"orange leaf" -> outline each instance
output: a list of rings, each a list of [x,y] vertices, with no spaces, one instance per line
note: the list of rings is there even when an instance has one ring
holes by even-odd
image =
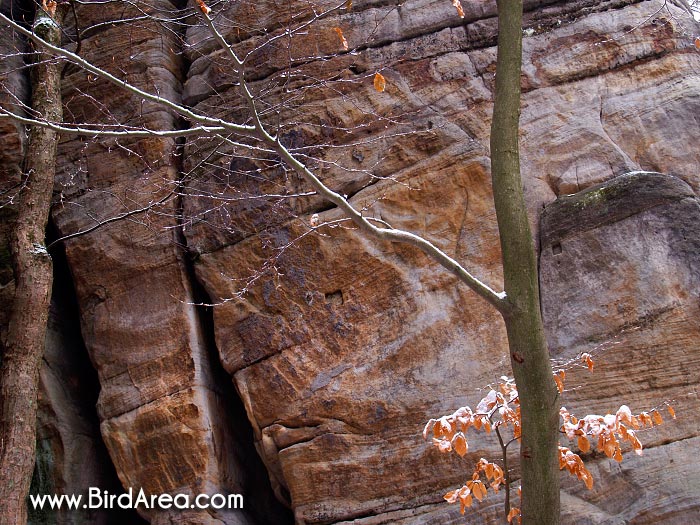
[[[577,442],[578,442],[578,446],[581,452],[584,453],[588,452],[590,449],[590,443],[586,436],[579,436]]]
[[[674,409],[669,405],[668,404],[667,409],[673,420],[674,419],[676,418]]]
[[[203,0],[197,0],[197,3],[201,11],[206,15],[208,15],[211,11],[211,9],[205,4]]]
[[[445,436],[451,438],[454,433],[453,428],[446,416],[443,416],[438,422],[433,431],[436,432],[436,436],[439,435]]]
[[[618,445],[615,451],[614,455],[612,456],[617,462],[621,462],[623,459],[622,455],[621,450]]]
[[[56,8],[57,6],[56,1],[52,0],[42,0],[42,7],[46,12],[49,16],[54,17],[56,12]]]
[[[347,0],[345,4],[345,7],[348,11],[352,9],[352,0]]]
[[[651,414],[653,422],[657,425],[661,425],[663,422],[663,420],[660,414],[657,410],[653,410]]]
[[[349,48],[348,43],[345,37],[344,36],[342,29],[339,27],[334,27],[333,29],[337,34],[341,41],[341,46],[342,44],[343,49],[347,51]]]
[[[694,41],[694,46],[695,44],[696,49],[700,50],[700,37],[696,37]]]
[[[508,523],[511,523],[513,519],[520,516],[520,509],[518,508],[513,507],[510,511],[507,516],[507,519]]]
[[[452,448],[451,445],[450,441],[443,439],[433,438],[433,443],[438,449],[441,453],[446,453],[450,452]]]
[[[641,455],[642,455],[643,451],[643,447],[641,443],[638,438],[634,435],[631,435],[630,439],[629,440],[631,443],[636,454]]]
[[[564,387],[563,380],[565,376],[565,372],[562,370],[560,370],[554,373],[554,380],[559,393],[563,393],[564,389]]]
[[[588,367],[589,371],[592,371],[594,366],[594,362],[591,355],[588,353],[582,353],[581,358],[584,363]]]
[[[603,446],[603,450],[607,457],[613,457],[618,451],[619,453],[619,448],[616,440],[614,438],[610,439],[604,439]]]
[[[472,499],[472,495],[468,489],[466,490],[460,490],[459,500],[463,508],[466,507],[471,507],[473,501]]]
[[[463,433],[459,432],[455,436],[452,441],[452,445],[455,451],[461,457],[465,456],[468,449],[468,445],[465,437]]]
[[[449,503],[454,503],[457,501],[458,497],[458,491],[456,490],[452,490],[454,491],[450,491],[443,496],[444,499]]]
[[[464,18],[465,14],[461,4],[460,0],[452,0],[453,7],[454,6],[457,10],[458,14],[460,18]]]
[[[504,474],[502,469],[497,465],[493,464],[494,468],[494,474],[493,478],[495,483],[499,484],[504,482]]]
[[[386,86],[386,81],[384,77],[378,72],[377,72],[374,77],[374,86],[377,92],[382,92],[385,90]]]
[[[470,489],[472,494],[478,501],[482,501],[487,495],[487,490],[483,484],[480,480],[475,480],[467,484]]]

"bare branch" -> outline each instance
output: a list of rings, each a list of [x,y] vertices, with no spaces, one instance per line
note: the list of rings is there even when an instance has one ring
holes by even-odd
[[[495,291],[473,275],[455,260],[426,239],[410,232],[393,228],[375,226],[343,196],[328,187],[304,164],[299,160],[279,141],[279,137],[271,135],[262,123],[256,107],[255,98],[249,88],[245,78],[244,61],[240,59],[233,48],[225,39],[206,12],[202,11],[201,15],[214,37],[229,55],[236,65],[240,90],[248,106],[249,112],[259,139],[266,143],[277,152],[284,161],[290,166],[322,196],[342,210],[360,229],[374,237],[385,241],[406,243],[416,247],[453,274],[461,281],[501,312],[505,312],[509,306],[505,293]]]
[[[0,120],[6,119],[28,125],[44,127],[61,133],[68,134],[86,135],[94,137],[131,137],[136,138],[156,136],[160,137],[208,136],[214,134],[225,132],[226,127],[198,126],[193,128],[177,130],[156,130],[145,128],[130,128],[126,126],[120,126],[104,124],[95,124],[88,127],[66,123],[61,125],[47,120],[28,118],[0,107]],[[117,127],[126,129],[109,129]]]
[[[67,60],[125,90],[152,102],[159,104],[175,111],[182,116],[200,124],[224,128],[225,130],[247,136],[256,136],[256,127],[232,123],[224,120],[203,115],[163,97],[144,91],[133,85],[118,78],[77,55],[63,48],[50,44],[31,31],[23,27],[0,12],[0,20],[8,25],[14,30],[30,39],[31,41],[54,54]]]
[[[88,228],[65,235],[51,242],[46,248],[49,249],[58,243],[74,238],[88,234],[108,224],[122,220],[137,215],[148,212],[158,206],[165,204],[168,200],[177,195],[177,192],[173,190],[157,201],[149,204],[143,207],[125,212],[100,221]]]

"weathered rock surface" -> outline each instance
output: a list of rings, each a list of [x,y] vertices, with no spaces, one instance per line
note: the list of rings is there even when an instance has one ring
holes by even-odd
[[[95,407],[99,386],[95,372],[91,365],[80,335],[76,303],[65,261],[60,254],[54,253],[55,276],[43,366],[41,372],[41,382],[37,428],[37,458],[31,493],[40,495],[49,494],[81,495],[87,501],[89,488],[93,487],[111,494],[121,494],[121,486],[100,434],[99,423]],[[30,509],[29,523],[38,525],[51,523],[62,525],[88,523],[98,525],[133,523],[143,523],[135,512],[121,509],[50,509]]]
[[[256,152],[256,160],[241,158],[241,147],[226,141],[188,138],[183,146],[165,138],[96,141],[84,136],[62,138],[54,220],[64,236],[130,211],[144,210],[65,242],[79,306],[82,334],[102,387],[97,405],[103,438],[122,484],[155,493],[244,492],[247,505],[267,507],[251,513],[143,513],[153,523],[290,523],[250,480],[249,452],[240,443],[244,416],[232,409],[231,380],[243,401],[255,444],[279,499],[291,505],[296,523],[417,524],[466,522],[457,509],[442,502],[444,492],[462,483],[473,460],[499,454],[495,441],[474,437],[466,463],[440,455],[419,437],[425,420],[478,401],[485,386],[509,370],[502,322],[491,309],[412,248],[371,242],[341,221],[311,233],[308,216],[316,211],[324,222],[343,219],[267,152]],[[522,112],[523,178],[533,226],[540,234],[543,308],[554,358],[565,361],[585,350],[596,354],[596,372],[570,371],[565,404],[578,412],[614,410],[624,401],[637,411],[670,401],[679,419],[641,436],[649,450],[618,465],[597,456],[588,459],[597,482],[592,493],[568,479],[563,497],[565,524],[688,523],[698,516],[697,429],[699,243],[697,235],[700,152],[694,146],[700,133],[700,55],[692,44],[697,30],[671,2],[626,0],[554,2],[526,1]],[[489,179],[488,142],[495,63],[495,3],[490,1],[463,2],[467,17],[460,21],[449,1],[423,0],[401,4],[368,0],[323,17],[303,31],[285,36],[290,11],[299,25],[313,15],[307,2],[212,2],[216,22],[235,21],[224,33],[247,58],[248,76],[281,140],[308,160],[325,181],[373,217],[426,236],[494,287],[500,287],[500,254]],[[99,24],[81,40],[81,55],[140,86],[213,115],[239,119],[244,113],[230,62],[204,28],[192,23],[183,36],[177,23],[103,24],[133,15],[126,6],[88,4],[78,9],[82,27]],[[69,67],[65,75],[66,118],[172,129],[186,125],[172,113]],[[495,497],[466,519],[468,523],[497,523],[502,501]],[[563,197],[638,169],[673,174],[628,176],[600,189]],[[151,0],[146,12],[168,15],[175,7],[166,0]],[[371,79],[380,70],[388,82],[386,92],[375,92]],[[218,303],[210,321],[198,301]],[[278,43],[261,47],[264,29]],[[351,52],[343,52],[339,27]]]
[[[61,236],[92,228],[101,221],[139,209],[127,219],[102,226],[93,233],[66,240],[66,251],[79,301],[83,339],[98,374],[101,389],[97,405],[103,438],[124,488],[143,489],[148,494],[247,493],[247,478],[235,447],[236,423],[230,419],[226,385],[216,379],[216,364],[202,331],[203,320],[197,307],[177,221],[178,160],[174,139],[158,138],[99,141],[80,136],[65,136],[59,148],[58,192],[53,216]],[[96,4],[83,6],[78,12],[80,24],[99,24],[81,40],[81,55],[145,90],[157,85],[162,97],[178,101],[182,63],[174,50],[180,45],[176,33],[164,32],[156,21],[145,20],[127,27],[100,22],[141,15],[136,7]],[[177,129],[178,122],[172,113],[70,67],[64,78],[67,120],[110,123],[114,121],[166,130]],[[139,511],[152,523],[178,522],[244,524],[250,522],[245,511],[184,511],[172,509]],[[154,1],[145,10],[159,15],[174,8],[168,1]]]
[[[0,41],[0,55],[2,59],[0,63],[0,107],[14,113],[24,114],[22,104],[26,102],[29,95],[27,78],[23,73],[24,64],[23,55],[27,49],[26,41],[5,24],[0,24],[0,30],[4,33]],[[7,183],[17,182],[18,170],[22,160],[24,142],[26,138],[24,131],[24,126],[6,118],[0,118],[0,136],[2,143],[0,150],[0,189],[3,193],[8,190]],[[0,9],[3,14],[11,18],[21,19],[23,13],[19,8],[18,3],[5,0],[0,3]]]
[[[478,389],[505,371],[505,341],[499,319],[471,295],[410,249],[378,245],[342,228],[323,230],[324,236],[307,235],[306,220],[287,222],[292,215],[320,211],[321,220],[339,220],[342,215],[309,198],[262,222],[269,228],[262,237],[248,237],[261,229],[254,206],[236,208],[237,214],[220,223],[227,233],[210,233],[196,225],[186,232],[191,245],[202,253],[195,270],[213,299],[228,300],[243,288],[243,296],[215,308],[215,330],[222,361],[245,401],[264,460],[278,485],[289,491],[298,523],[326,523],[347,520],[357,523],[446,523],[458,511],[437,505],[441,491],[461,481],[465,467],[436,456],[416,436],[424,420],[478,399]],[[325,179],[373,216],[428,236],[494,286],[499,286],[499,255],[488,183],[486,154],[494,68],[493,19],[470,14],[465,25],[448,27],[450,5],[428,2],[399,9],[366,4],[328,23],[327,39],[333,25],[340,26],[351,47],[360,44],[364,19],[377,20],[376,35],[391,34],[387,41],[371,42],[366,52],[298,66],[315,79],[330,71],[344,71],[344,80],[362,79],[381,69],[390,87],[379,95],[367,84],[308,91],[306,113],[285,105],[282,114],[297,124],[298,134],[290,138],[292,147],[325,143],[333,146],[316,150]],[[533,34],[525,39],[524,97],[522,122],[524,181],[534,225],[544,203],[632,170],[649,169],[673,172],[698,189],[697,152],[690,146],[699,127],[692,115],[698,114],[698,54],[691,46],[689,27],[661,11],[657,2],[553,5],[526,15]],[[211,53],[193,61],[184,96],[202,110],[225,106],[222,115],[236,115],[237,95],[226,75],[224,54],[202,42],[197,31],[188,34],[197,50]],[[596,492],[593,504],[568,506],[567,521],[584,523],[592,509],[639,523],[673,522],[675,511],[669,502],[647,510],[655,490],[620,514],[610,509],[625,491]],[[618,356],[610,354],[610,372],[600,375],[610,394],[600,402],[579,403],[580,410],[616,409],[602,404],[621,398],[641,411],[668,398],[663,389],[644,388],[647,395],[609,386],[613,378],[628,374]],[[231,163],[226,146],[219,149],[220,167],[203,169],[202,187],[236,196],[249,167]],[[369,139],[359,140],[357,128],[368,111],[398,115],[398,107],[425,134],[402,136],[400,125],[363,131]],[[695,435],[689,419],[659,430],[651,441],[681,440]],[[646,364],[653,350],[646,349],[636,365],[636,382],[657,385],[660,369]],[[270,51],[260,63],[252,56],[254,77],[283,69],[285,55]],[[644,276],[653,288],[651,301],[667,304],[664,282],[649,269]],[[600,337],[594,317],[580,320],[583,342]],[[564,271],[554,277],[576,306],[577,290]],[[678,310],[690,342],[697,328],[692,310]],[[193,167],[213,150],[186,147],[186,164]],[[292,191],[300,191],[290,179],[268,168],[269,178]],[[571,329],[548,320],[552,337],[570,337]],[[544,286],[551,309],[557,309],[559,289]],[[696,375],[683,380],[671,399],[697,384]],[[479,442],[475,455],[494,454],[492,445]],[[309,51],[328,52],[329,41],[320,39]],[[586,497],[572,484],[566,501]],[[645,312],[635,309],[629,323],[643,323]],[[678,487],[681,500],[692,501],[692,489]],[[674,273],[667,260],[655,268],[663,274]],[[600,304],[615,304],[610,287]],[[323,160],[355,169],[356,173],[323,164]],[[644,254],[620,251],[633,263]],[[595,258],[605,258],[607,251],[589,249]],[[659,338],[677,324],[671,323],[657,332]],[[642,302],[644,289],[629,293]],[[565,314],[561,317],[574,324],[578,317]],[[583,265],[581,275],[596,269]],[[261,184],[259,195],[273,186]],[[692,503],[685,512],[699,512]]]
[[[25,135],[22,126],[10,120],[0,118],[0,193],[0,304],[9,304],[12,300],[14,289],[9,242],[10,233],[16,217],[16,211],[13,205],[13,198],[17,193],[24,149]],[[0,30],[4,36],[0,40],[0,79],[0,107],[9,111],[22,113],[21,103],[27,99],[29,94],[26,78],[22,73],[23,62],[21,53],[26,52],[26,42],[7,27],[0,23]],[[7,323],[9,319],[9,308],[0,307],[0,341],[4,340]],[[19,14],[14,8],[13,2],[2,1],[0,5],[3,14],[10,16]]]
[[[590,492],[571,486],[569,516],[594,510],[589,523],[685,523],[700,516],[696,494],[700,483],[697,455],[692,452],[697,445],[698,427],[692,416],[700,407],[697,390],[700,379],[698,363],[700,327],[697,322],[700,306],[700,234],[695,226],[700,216],[700,204],[691,187],[676,177],[638,171],[560,199],[547,207],[542,216],[540,260],[543,316],[548,329],[550,349],[558,362],[564,363],[585,351],[593,353],[598,364],[593,375],[579,367],[569,371],[568,382],[576,386],[563,394],[563,404],[580,414],[613,411],[624,401],[634,412],[661,406],[667,401],[685,415],[641,436],[647,448],[642,457],[624,461],[620,466],[607,459],[593,459],[597,486]]]

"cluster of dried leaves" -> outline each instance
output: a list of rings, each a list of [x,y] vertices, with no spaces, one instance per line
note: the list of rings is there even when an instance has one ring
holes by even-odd
[[[593,444],[608,457],[620,462],[623,458],[621,443],[628,442],[637,455],[641,455],[643,447],[636,434],[637,429],[663,424],[663,420],[659,411],[655,409],[650,412],[642,412],[636,416],[632,414],[628,406],[622,405],[615,414],[597,415],[588,415],[581,419],[572,416],[564,406],[560,410],[560,415],[563,422],[561,430],[571,442],[575,440],[581,453],[586,453],[590,451]],[[567,448],[560,446],[560,469],[565,469],[583,481],[590,490],[593,485],[593,479],[590,473],[585,467],[580,457]],[[670,416],[675,419],[675,414],[672,407],[667,406]]]
[[[511,441],[519,439],[521,434],[521,420],[518,393],[513,380],[503,376],[496,389],[491,388],[485,397],[481,399],[475,410],[467,406],[460,408],[452,414],[436,419],[431,419],[422,431],[425,440],[432,431],[432,442],[440,452],[447,453],[453,450],[462,457],[468,453],[467,431],[470,427],[490,433],[494,429],[498,431],[503,427],[510,429],[512,436]],[[460,502],[460,511],[463,515],[466,509],[472,505],[474,500],[481,501],[487,497],[489,487],[496,493],[507,480],[506,474],[500,466],[481,457],[475,466],[471,479],[460,488],[445,494],[444,499],[450,503]],[[508,523],[515,519],[519,520],[519,509],[513,507],[508,514]]]
[[[444,499],[450,503],[460,502],[460,510],[463,515],[465,513],[465,509],[471,506],[474,498],[481,502],[487,495],[487,482],[496,493],[504,481],[504,473],[500,466],[494,463],[489,462],[485,459],[481,458],[476,466],[471,480],[469,481],[459,489],[451,491],[444,495]],[[485,483],[481,479],[482,472],[486,479]]]
[[[520,409],[517,389],[513,379],[504,376],[496,388],[491,388],[474,410],[467,406],[460,408],[452,414],[428,421],[423,431],[423,436],[425,440],[432,434],[432,443],[442,453],[455,452],[462,457],[469,451],[466,433],[469,428],[490,432],[494,429],[509,428],[512,435],[510,442],[520,439],[521,432]],[[623,404],[615,414],[589,415],[579,419],[574,416],[563,406],[560,411],[561,423],[560,431],[571,441],[575,441],[580,453],[587,453],[594,446],[608,457],[620,462],[623,458],[622,446],[626,441],[637,454],[642,454],[642,445],[636,434],[636,430],[661,424],[663,420],[658,409],[633,415],[629,407]],[[475,501],[481,501],[487,497],[489,486],[495,493],[509,478],[499,465],[482,458],[477,463],[470,480],[460,488],[446,493],[444,499],[450,503],[459,502],[462,515]],[[559,446],[559,464],[561,469],[581,479],[589,490],[593,485],[593,478],[579,455],[567,447]],[[560,393],[564,391],[565,369],[554,372],[554,379]],[[590,354],[584,353],[579,358],[591,372],[595,364]],[[509,523],[520,522],[519,508],[511,508],[507,518]],[[670,416],[675,419],[673,408],[666,404]]]

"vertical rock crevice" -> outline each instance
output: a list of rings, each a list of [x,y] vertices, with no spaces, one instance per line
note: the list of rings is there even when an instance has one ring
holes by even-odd
[[[216,394],[222,399],[224,408],[222,416],[226,420],[218,422],[229,441],[227,448],[234,456],[231,462],[238,475],[238,483],[244,497],[246,516],[251,522],[257,525],[273,524],[278,525],[293,524],[293,513],[277,499],[271,486],[269,475],[255,448],[253,429],[248,419],[243,402],[235,388],[232,379],[222,366],[215,338],[215,330],[212,299],[198,278],[194,266],[194,253],[190,251],[183,227],[185,221],[183,197],[185,193],[182,177],[178,191],[176,241],[182,251],[182,262],[190,290],[201,337],[201,343],[207,355],[210,378]],[[182,160],[184,141],[179,141],[176,158]],[[181,165],[178,172],[183,173]]]
[[[52,494],[81,495],[86,498],[91,487],[114,494],[120,494],[123,489],[101,436],[96,406],[100,388],[97,373],[91,361],[81,335],[79,309],[72,278],[63,247],[60,243],[52,251],[54,282],[50,308],[45,350],[40,377],[40,388],[37,423],[37,450],[35,467],[30,494]],[[67,510],[34,509],[29,504],[29,524],[69,524],[88,523],[97,525],[140,524],[145,523],[135,511],[120,509],[87,509]],[[55,229],[49,226],[49,241],[56,236]]]

